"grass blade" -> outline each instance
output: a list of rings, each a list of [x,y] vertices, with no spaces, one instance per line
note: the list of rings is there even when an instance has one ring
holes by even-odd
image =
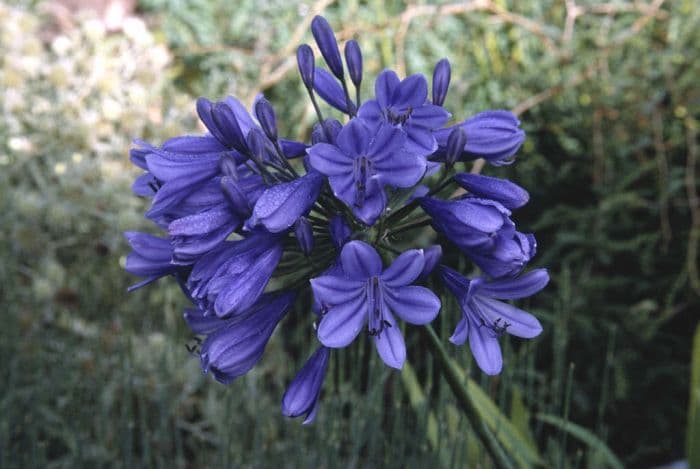
[[[578,440],[584,443],[590,448],[598,452],[603,457],[602,461],[605,461],[609,467],[616,469],[624,469],[624,465],[610,449],[605,443],[589,430],[577,424],[557,416],[549,414],[539,413],[535,417],[541,421],[556,427],[567,433]]]
[[[700,467],[700,326],[698,326],[694,336],[691,366],[690,394],[688,416],[687,439],[687,455],[689,467]]]

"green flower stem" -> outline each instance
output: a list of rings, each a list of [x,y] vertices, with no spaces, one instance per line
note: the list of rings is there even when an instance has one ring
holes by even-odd
[[[395,235],[409,230],[426,226],[431,224],[432,220],[431,218],[425,218],[420,220],[402,225],[399,226],[389,231],[389,236]]]
[[[466,383],[463,383],[459,373],[436,333],[430,324],[420,329],[427,339],[430,345],[430,350],[437,362],[445,379],[456,398],[459,405],[467,417],[472,427],[488,452],[495,465],[500,468],[510,468],[514,466],[495,437],[481,417],[475,402],[467,391]]]
[[[347,83],[344,77],[343,77],[342,81],[342,85],[346,100],[346,105],[348,109],[348,113],[352,116],[350,118],[355,117],[357,109],[353,109],[352,103],[347,85]]]
[[[412,212],[419,206],[421,198],[416,198],[392,214],[387,217],[387,224],[389,225],[394,222],[400,221]],[[426,197],[432,196],[441,191],[454,182],[452,175],[454,171],[453,169],[444,169],[441,177],[436,186],[427,193]]]
[[[300,176],[288,160],[283,151],[278,141],[276,139],[273,143],[278,158],[282,163],[286,169],[291,174],[293,178],[299,178]]]

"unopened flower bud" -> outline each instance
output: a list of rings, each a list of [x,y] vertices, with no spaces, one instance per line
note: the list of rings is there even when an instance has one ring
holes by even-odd
[[[447,59],[441,59],[436,65],[434,70],[433,77],[432,98],[434,105],[442,106],[445,100],[447,94],[451,76],[451,70],[449,62]]]
[[[263,130],[269,139],[273,142],[277,140],[277,133],[276,118],[274,110],[269,102],[264,97],[260,97],[256,102],[254,107],[256,116]]]
[[[361,51],[358,43],[354,40],[350,40],[345,44],[345,48],[344,50],[346,62],[351,80],[355,86],[359,88],[362,78],[362,67],[363,63]]]
[[[220,168],[223,175],[228,177],[235,181],[239,180],[238,179],[238,173],[237,164],[234,158],[230,156],[226,155],[221,158],[219,164]]]
[[[460,157],[464,151],[467,139],[466,134],[461,127],[456,127],[449,135],[447,142],[446,153],[446,165],[451,168]]]
[[[315,16],[311,25],[312,33],[327,64],[335,76],[342,81],[343,78],[343,68],[339,48],[332,29],[326,19],[321,16]]]
[[[305,44],[298,47],[296,56],[298,68],[303,82],[305,86],[309,91],[313,89],[315,64],[313,51],[309,45]]]
[[[300,217],[295,224],[295,234],[299,245],[304,255],[308,257],[313,249],[314,244],[313,229],[307,217]]]
[[[221,178],[221,187],[224,194],[230,205],[233,212],[243,218],[248,218],[250,215],[252,210],[246,195],[243,191],[238,183],[229,176],[225,176]]]

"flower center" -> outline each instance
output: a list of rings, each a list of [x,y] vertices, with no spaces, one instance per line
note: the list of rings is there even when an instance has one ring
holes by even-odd
[[[487,327],[493,333],[494,337],[501,337],[507,330],[507,329],[511,324],[499,317],[492,323],[487,322],[483,317],[479,317],[480,322],[479,327]]]
[[[394,125],[403,126],[410,117],[413,110],[411,106],[403,111],[400,111],[389,108],[386,109],[386,117],[388,122]]]
[[[368,181],[371,175],[372,167],[372,161],[366,156],[360,156],[354,160],[354,177],[356,189],[355,202],[355,206],[359,208],[363,207],[365,200]]]
[[[379,278],[375,276],[368,280],[367,289],[368,320],[369,334],[371,336],[376,336],[379,338],[383,330],[387,327],[391,327],[391,325],[388,321],[384,319],[383,312],[383,301],[381,287]]]

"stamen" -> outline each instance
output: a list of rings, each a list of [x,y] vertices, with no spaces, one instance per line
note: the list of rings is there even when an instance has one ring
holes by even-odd
[[[161,185],[160,181],[156,180],[155,180],[148,183],[149,188],[155,193],[160,189]]]
[[[479,317],[480,322],[479,327],[486,327],[494,333],[495,337],[499,337],[506,333],[508,328],[511,324],[504,320],[500,317],[495,320],[493,324],[487,324],[483,317]]]
[[[383,318],[382,309],[382,303],[381,290],[378,277],[373,277],[368,280],[367,293],[369,324],[369,335],[379,338],[383,330],[387,327],[391,327],[391,324]]]
[[[388,122],[394,125],[401,125],[405,124],[410,117],[413,109],[410,105],[404,112],[395,113],[391,108],[386,108],[386,115]]]
[[[365,156],[361,156],[354,161],[354,176],[356,189],[355,206],[359,208],[363,207],[365,200],[368,179],[371,175],[371,161]]]

